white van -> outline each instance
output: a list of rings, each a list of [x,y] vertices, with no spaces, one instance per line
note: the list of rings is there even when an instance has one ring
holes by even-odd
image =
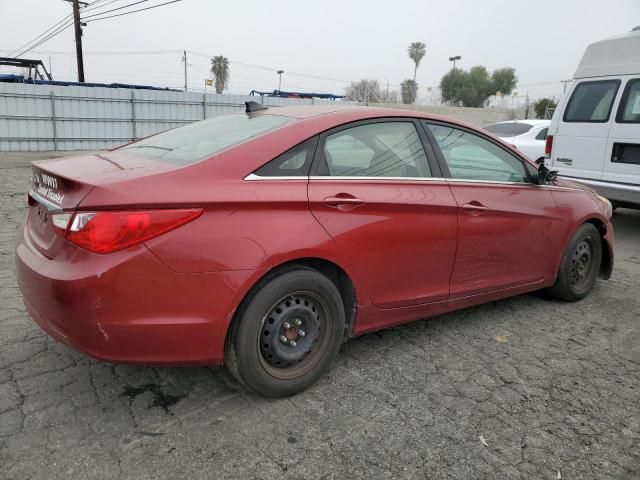
[[[550,168],[558,171],[560,176],[570,178],[592,187],[616,205],[640,207],[640,27],[635,27],[631,33],[599,41],[588,46],[575,74],[573,82],[556,109],[548,133],[545,152]]]

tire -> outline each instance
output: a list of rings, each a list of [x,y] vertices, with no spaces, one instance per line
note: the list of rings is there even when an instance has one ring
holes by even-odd
[[[551,296],[566,301],[571,302],[580,300],[587,296],[595,284],[599,273],[602,256],[602,241],[599,232],[594,225],[587,223],[579,227],[568,244],[563,254],[556,282],[548,291]]]
[[[337,356],[344,334],[345,314],[340,294],[333,282],[316,270],[300,266],[295,266],[263,280],[253,290],[241,305],[228,336],[225,351],[225,363],[233,375],[244,385],[262,395],[272,397],[284,397],[296,394],[306,389],[327,371]]]

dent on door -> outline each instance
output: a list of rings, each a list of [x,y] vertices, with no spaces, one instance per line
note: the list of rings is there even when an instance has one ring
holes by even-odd
[[[449,298],[449,282],[454,260],[457,235],[457,206],[446,181],[346,180],[313,180],[309,181],[309,199],[313,215],[334,239],[343,256],[349,260],[361,279],[374,304],[383,309],[438,301]]]
[[[451,298],[482,293],[542,281],[550,272],[550,259],[544,252],[549,248],[554,248],[558,222],[562,220],[555,213],[555,202],[549,190],[530,185],[515,186],[480,184],[452,184],[452,191],[460,206],[458,249],[451,280]]]

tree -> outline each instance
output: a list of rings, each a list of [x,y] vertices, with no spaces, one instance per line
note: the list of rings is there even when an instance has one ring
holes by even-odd
[[[409,79],[405,79],[401,84],[401,96],[403,104],[413,104],[415,101],[417,96],[418,86],[415,80]]]
[[[451,70],[442,77],[440,84],[442,97],[444,102],[449,102],[456,105],[460,104],[466,107],[483,107],[486,103],[489,97],[499,91],[505,94],[511,93],[517,82],[514,69],[510,68],[505,68],[494,71],[490,77],[486,67],[479,65],[471,68],[468,72],[464,70],[456,68]]]
[[[362,79],[356,82],[352,82],[349,86],[345,88],[345,100],[348,100],[362,102],[381,102],[383,97],[380,86],[377,80],[373,79]]]
[[[421,42],[412,42],[408,48],[408,53],[409,57],[413,60],[415,64],[413,80],[415,83],[416,79],[417,69],[421,60],[425,56],[426,52],[426,45]]]
[[[542,98],[534,103],[534,109],[537,118],[542,119],[546,118],[545,114],[547,111],[555,109],[557,105],[557,103],[554,99],[550,98]]]
[[[226,87],[227,89],[229,78],[229,62],[227,58],[221,55],[217,55],[211,59],[211,71],[215,78],[215,87],[216,93],[221,94]]]
[[[515,73],[515,69],[511,68],[502,68],[495,70],[492,74],[491,79],[493,83],[494,90],[492,93],[500,92],[504,95],[508,95],[512,93],[517,84],[518,79]]]

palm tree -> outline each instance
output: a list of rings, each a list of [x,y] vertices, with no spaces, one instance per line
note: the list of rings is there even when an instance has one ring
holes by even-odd
[[[425,56],[426,52],[426,45],[421,42],[412,42],[408,49],[408,53],[409,57],[413,60],[415,64],[413,81],[415,82],[416,78],[417,69],[421,60]]]
[[[415,103],[417,95],[418,87],[417,83],[413,80],[409,79],[405,79],[401,84],[401,96],[403,104],[411,104]]]
[[[229,62],[227,58],[221,55],[217,55],[211,59],[211,71],[215,77],[215,87],[216,93],[221,94],[227,86],[229,78]]]

